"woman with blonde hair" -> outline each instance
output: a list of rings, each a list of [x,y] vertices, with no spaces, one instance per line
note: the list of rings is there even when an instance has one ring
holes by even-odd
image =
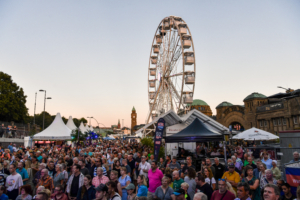
[[[147,197],[148,190],[147,185],[147,181],[145,176],[143,175],[139,175],[137,178],[137,187],[136,185],[137,197],[139,197],[143,196]]]
[[[157,198],[163,200],[170,200],[175,199],[174,191],[169,185],[169,178],[165,176],[162,179],[162,185],[157,188],[154,195],[156,199]]]
[[[236,193],[231,184],[227,181],[226,182],[226,187],[228,191],[232,192],[235,196],[236,198]]]
[[[185,199],[187,200],[191,200],[191,198],[188,193],[189,184],[185,182],[181,183],[181,190],[182,188],[185,192]]]
[[[214,191],[216,187],[216,181],[213,176],[213,174],[211,168],[207,167],[205,169],[204,167],[204,172],[205,182],[209,184],[212,188]]]

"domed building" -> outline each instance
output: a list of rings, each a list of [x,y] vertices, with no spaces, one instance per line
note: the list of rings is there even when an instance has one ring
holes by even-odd
[[[272,95],[268,97],[260,93],[256,92],[250,94],[243,99],[244,105],[234,105],[231,103],[225,101],[219,104],[216,108],[217,112],[216,116],[216,120],[223,125],[227,127],[231,126],[233,130],[242,131],[254,127],[276,134],[277,134],[281,131],[299,129],[300,127],[300,89],[295,91],[293,95],[290,91],[286,91],[286,93],[280,93]],[[299,96],[295,97],[297,92]]]
[[[196,109],[203,113],[204,114],[211,117],[212,116],[212,112],[210,106],[204,101],[199,99],[195,99],[191,105],[190,103],[191,108],[190,106],[190,110]]]

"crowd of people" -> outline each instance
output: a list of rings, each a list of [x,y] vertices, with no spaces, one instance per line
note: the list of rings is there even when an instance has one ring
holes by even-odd
[[[0,129],[0,138],[4,137],[6,132],[6,136],[10,138],[14,138],[16,137],[16,133],[18,129],[17,130],[17,126],[9,126],[5,127],[4,124],[1,124]]]
[[[61,145],[50,145],[27,147],[10,144],[7,149],[0,148],[0,200],[14,199],[21,200],[106,200],[280,200],[300,200],[300,186],[296,194],[292,194],[290,185],[283,180],[281,172],[277,166],[277,161],[270,159],[267,151],[261,152],[255,149],[250,150],[241,146],[233,147],[229,145],[227,153],[228,158],[226,165],[221,163],[219,157],[211,158],[207,157],[202,159],[201,166],[195,166],[194,157],[187,155],[183,149],[177,157],[166,156],[155,160],[152,147],[146,146],[141,143],[116,140],[98,142],[92,145],[75,146]],[[212,150],[202,145],[197,145],[197,154],[201,154],[215,156],[221,153],[216,146]],[[292,163],[299,161],[299,153],[294,151]]]

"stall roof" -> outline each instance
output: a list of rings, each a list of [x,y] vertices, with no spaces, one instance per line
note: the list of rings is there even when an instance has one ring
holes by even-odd
[[[33,137],[34,140],[70,140],[71,138],[71,129],[68,128],[64,123],[59,112],[56,116],[55,118],[51,124],[44,130],[42,132],[38,133],[35,135]]]
[[[187,125],[191,124],[196,118],[200,120],[202,122],[208,125],[209,125],[209,129],[211,129],[211,130],[224,133],[229,132],[229,128],[226,127],[221,124],[210,117],[195,109],[193,109],[193,110],[189,112],[185,115],[181,117],[182,121]]]
[[[208,129],[208,128],[200,119],[196,118],[195,118],[193,122],[187,127],[181,131],[171,136],[167,136],[165,140],[166,140],[166,143],[188,142],[196,142],[215,141],[221,141],[225,138],[222,134],[212,130]]]
[[[75,125],[73,120],[71,115],[70,117],[69,115],[69,118],[66,124],[66,126],[72,130],[73,130],[77,129],[76,125]]]
[[[154,119],[153,121],[147,124],[143,127],[140,129],[136,131],[136,135],[140,135],[138,134],[141,133],[146,129],[157,122],[160,118],[164,118],[166,125],[166,127],[169,126],[180,123],[182,121],[180,117],[172,110],[169,110],[169,111],[155,118]]]

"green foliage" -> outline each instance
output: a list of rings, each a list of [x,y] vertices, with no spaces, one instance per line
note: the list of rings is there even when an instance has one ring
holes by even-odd
[[[43,126],[43,114],[44,112],[39,113],[41,114],[36,114],[35,117],[35,123],[42,128]],[[47,112],[45,112],[45,129],[52,123],[54,118]],[[33,116],[32,119],[33,120]],[[31,122],[33,123],[33,121]]]
[[[154,139],[149,137],[144,137],[146,138],[142,138],[141,141],[142,144],[151,148],[153,151],[154,153]],[[158,161],[162,156],[164,159],[165,155],[165,149],[164,145],[161,145],[160,148],[158,157]]]
[[[10,75],[6,74],[7,73],[0,72],[0,121],[4,121],[25,122],[28,111],[28,109],[26,106],[26,100],[27,96],[24,93],[23,89],[20,87],[15,83],[13,81]]]
[[[78,128],[77,130],[73,130],[71,134],[72,142],[78,142],[78,143],[82,141],[82,142],[85,141],[86,136],[87,138],[86,133],[84,134],[80,132],[82,131],[78,131]],[[79,137],[78,135],[79,133]]]

